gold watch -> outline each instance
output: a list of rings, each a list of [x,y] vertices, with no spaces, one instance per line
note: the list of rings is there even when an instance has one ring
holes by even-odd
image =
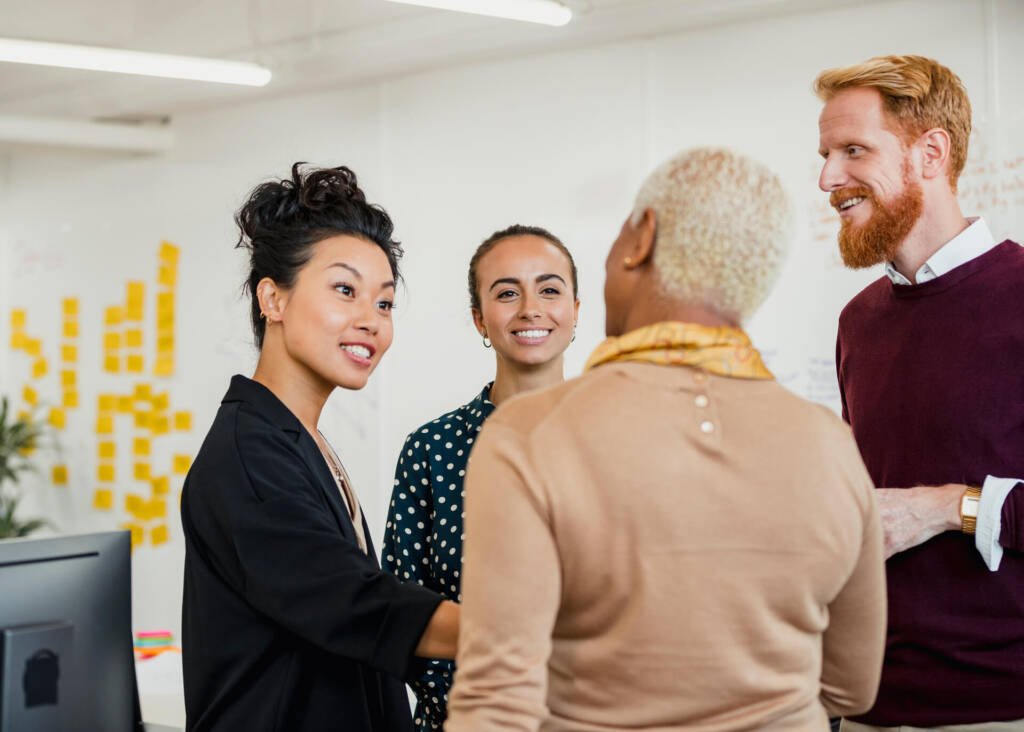
[[[959,511],[960,515],[962,532],[966,534],[974,534],[976,530],[976,526],[981,494],[981,488],[972,486],[968,486],[961,498]]]

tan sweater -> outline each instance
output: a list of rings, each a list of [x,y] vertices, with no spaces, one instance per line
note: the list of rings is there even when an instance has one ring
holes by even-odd
[[[462,619],[456,677],[445,728],[450,732],[659,730],[827,730],[827,714],[851,714],[869,709],[878,685],[884,644],[885,598],[882,540],[872,486],[847,427],[828,410],[800,399],[774,382],[716,377],[688,367],[628,363],[604,365],[563,385],[510,400],[487,421],[472,455],[467,477]]]

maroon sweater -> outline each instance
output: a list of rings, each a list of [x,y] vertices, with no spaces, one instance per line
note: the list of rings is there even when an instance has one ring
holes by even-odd
[[[876,487],[895,488],[952,483],[981,484],[987,475],[1024,479],[1024,248],[1006,240],[988,252],[932,281],[912,286],[894,285],[885,277],[868,286],[847,305],[840,316],[836,361],[844,411]],[[857,721],[878,725],[930,726],[1024,719],[1024,484],[1015,486],[1003,507],[1000,542],[1006,550],[998,572],[989,572],[969,535],[948,531],[887,561],[889,627],[881,687],[875,707]]]

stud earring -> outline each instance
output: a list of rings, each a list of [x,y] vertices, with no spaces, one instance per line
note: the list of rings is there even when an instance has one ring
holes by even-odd
[[[623,263],[627,268],[631,266],[632,266],[633,261],[632,257],[627,256],[623,258]]]

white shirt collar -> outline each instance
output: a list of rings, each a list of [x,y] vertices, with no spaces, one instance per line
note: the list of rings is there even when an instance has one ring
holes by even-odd
[[[933,254],[917,271],[915,279],[920,284],[944,275],[953,269],[987,252],[997,244],[982,217],[967,218],[968,227]],[[885,266],[885,273],[894,284],[903,285],[914,284],[897,270],[889,261]]]

